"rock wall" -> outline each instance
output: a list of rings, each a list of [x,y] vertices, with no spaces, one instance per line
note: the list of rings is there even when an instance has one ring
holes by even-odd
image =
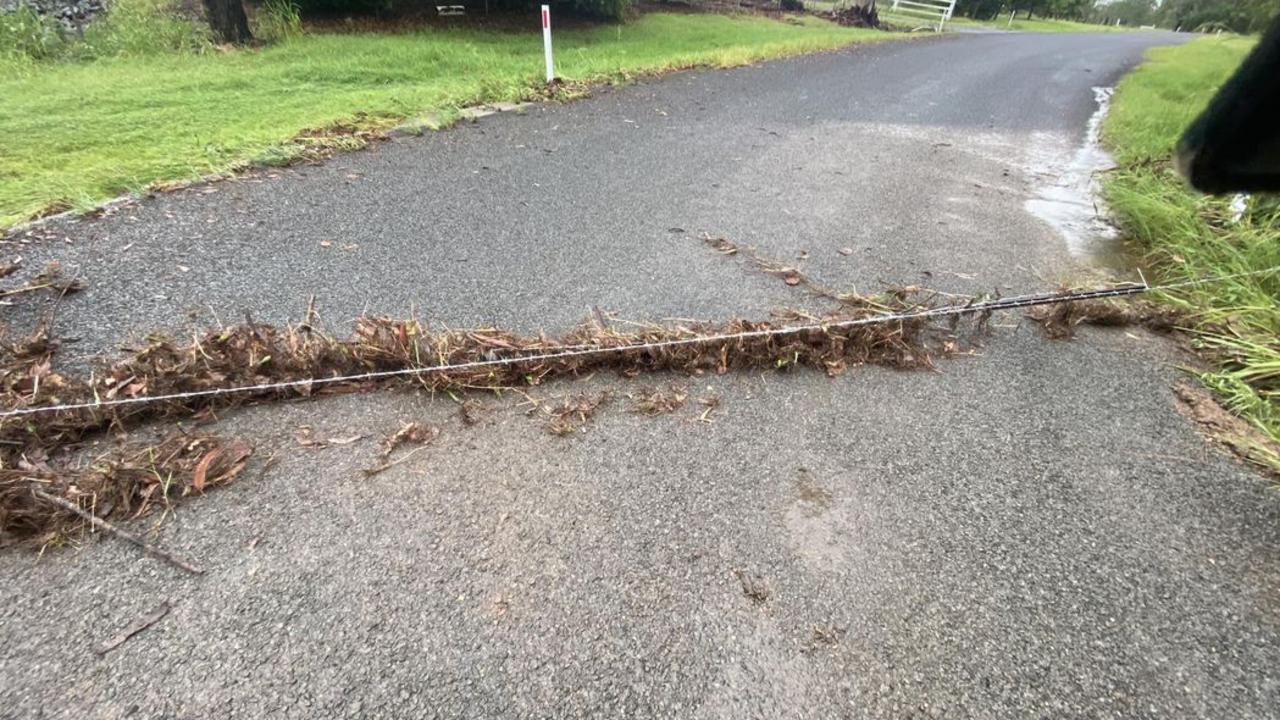
[[[43,15],[51,15],[69,29],[75,29],[81,27],[94,17],[105,10],[105,0],[0,0],[0,11],[10,11],[16,9],[19,4],[25,4],[33,8]]]

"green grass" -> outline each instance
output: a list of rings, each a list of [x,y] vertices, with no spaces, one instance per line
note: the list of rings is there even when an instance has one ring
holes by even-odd
[[[1133,31],[1138,29],[1130,27],[1094,24],[1075,21],[1037,18],[1028,20],[1020,17],[1009,24],[1007,15],[997,19],[981,21],[968,18],[956,17],[949,21],[949,24],[967,25],[1027,32],[1102,32]]]
[[[1151,49],[1144,64],[1119,84],[1103,129],[1103,140],[1113,151],[1120,167],[1104,183],[1104,195],[1130,241],[1164,282],[1260,270],[1280,266],[1280,201],[1255,197],[1241,221],[1233,222],[1228,198],[1210,198],[1191,191],[1170,165],[1177,138],[1252,47],[1255,39],[1225,36],[1221,38],[1203,38],[1181,46]],[[1225,405],[1272,438],[1280,442],[1280,273],[1176,290],[1164,299],[1194,313],[1198,344],[1213,364],[1200,378],[1220,395]],[[1259,449],[1259,459],[1280,469],[1280,457]]]
[[[0,65],[0,230],[57,207],[82,208],[156,182],[198,177],[256,160],[283,162],[296,150],[287,143],[304,130],[354,120],[364,126],[387,126],[401,119],[430,113],[446,117],[457,107],[488,101],[528,99],[537,95],[543,71],[540,32],[519,34],[469,29],[425,29],[407,34],[304,34],[260,50],[140,55],[90,61]],[[557,73],[568,81],[616,81],[632,75],[700,65],[725,66],[893,37],[888,33],[840,27],[811,17],[782,22],[765,18],[653,13],[622,25],[559,31],[555,37]]]

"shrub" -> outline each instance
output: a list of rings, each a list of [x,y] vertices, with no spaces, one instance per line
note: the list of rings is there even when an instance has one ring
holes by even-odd
[[[296,0],[296,6],[304,16],[376,16],[410,14],[423,11],[434,12],[433,7],[411,0]],[[495,10],[535,10],[544,1],[555,3],[557,10],[568,10],[577,15],[596,18],[617,20],[622,19],[635,0],[490,0],[489,7]],[[474,0],[450,0],[447,4],[467,4],[470,10],[477,10],[482,6]]]
[[[76,55],[94,57],[120,55],[143,55],[174,51],[199,52],[211,45],[207,26],[192,18],[183,16],[168,0],[113,0],[105,16],[89,24],[83,34],[83,42],[78,44]]]
[[[19,61],[42,60],[58,56],[67,44],[66,34],[60,23],[50,15],[43,15],[24,3],[20,3],[15,10],[0,13],[0,57],[10,61]]]
[[[625,15],[627,10],[632,4],[632,0],[571,0],[569,5],[580,14],[588,16],[614,20],[621,20]]]
[[[253,15],[253,32],[255,37],[262,40],[273,41],[284,40],[297,35],[301,32],[300,7],[292,0],[265,0]]]
[[[393,0],[296,0],[295,7],[304,15],[309,17],[318,16],[378,16],[390,12],[397,5]]]

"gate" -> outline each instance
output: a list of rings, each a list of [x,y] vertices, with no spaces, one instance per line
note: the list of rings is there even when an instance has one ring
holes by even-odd
[[[931,29],[938,32],[942,31],[947,21],[951,19],[954,10],[955,0],[891,0],[885,3],[877,3],[880,16],[889,20],[910,26],[912,30]]]

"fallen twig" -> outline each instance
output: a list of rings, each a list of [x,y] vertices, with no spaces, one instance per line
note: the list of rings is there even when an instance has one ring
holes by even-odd
[[[0,299],[24,293],[36,291],[43,289],[52,289],[63,295],[84,289],[84,283],[78,279],[67,279],[62,277],[60,265],[55,261],[47,264],[44,269],[25,285],[6,290],[0,291]],[[6,270],[0,277],[10,274],[18,268],[17,264],[6,264],[2,270]]]
[[[77,505],[65,499],[50,494],[33,487],[32,492],[40,499],[54,504],[79,516],[90,523],[95,527],[117,536],[141,548],[147,553],[164,560],[192,574],[203,574],[205,570],[179,557],[168,551],[148,543],[140,537],[92,514],[84,510]]]
[[[413,449],[405,453],[400,457],[393,461],[384,461],[371,468],[366,468],[361,471],[365,478],[369,478],[404,462],[421,450],[425,449],[425,445]]]
[[[167,599],[151,611],[136,620],[119,633],[101,644],[95,651],[98,655],[103,655],[120,646],[130,638],[153,625],[167,615],[171,607]]]

